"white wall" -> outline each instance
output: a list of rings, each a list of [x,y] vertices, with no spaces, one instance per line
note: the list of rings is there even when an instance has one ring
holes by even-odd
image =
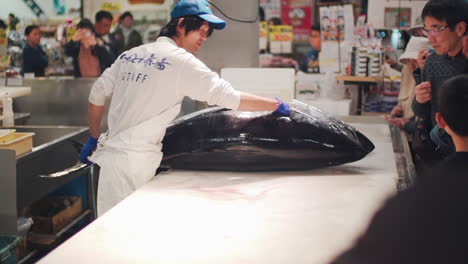
[[[136,18],[138,17],[138,13],[145,12],[151,15],[151,13],[155,13],[160,10],[167,10],[167,17],[169,17],[169,10],[172,6],[175,0],[165,0],[163,4],[139,4],[133,5],[128,2],[128,0],[83,0],[84,17],[91,19],[94,23],[94,14],[101,9],[102,4],[106,2],[109,3],[120,3],[122,9],[117,13],[122,13],[126,11],[131,11]]]
[[[228,19],[222,15],[214,8],[212,8],[213,12],[222,19],[227,22],[227,27],[223,30],[219,31],[215,30],[213,34],[205,43],[198,56],[202,60],[213,70],[219,72],[221,68],[230,67],[236,68],[254,67],[258,67],[259,59],[258,51],[259,49],[259,23],[242,23],[233,21]],[[212,0],[213,3],[221,9],[229,16],[237,19],[246,20],[255,19],[258,12],[258,4],[256,0]]]
[[[3,8],[0,8],[0,17],[6,21],[9,13],[13,13],[19,18],[23,21],[27,21],[36,20],[37,18],[27,5],[25,4],[23,0],[0,0],[0,6]],[[66,14],[59,16],[55,14],[53,3],[53,0],[35,0],[36,4],[44,11],[46,18],[51,19],[59,19],[74,18],[75,16],[79,16],[79,13],[76,13],[71,16]],[[60,0],[67,8],[78,8],[80,4],[80,0]]]
[[[3,8],[0,8],[0,18],[7,22],[8,14],[10,13],[14,13],[17,17],[22,18],[35,18],[34,14],[25,3],[21,0],[0,0],[0,6]]]
[[[424,5],[429,1],[425,0],[402,1],[394,0],[368,0],[368,22],[372,24],[376,29],[385,29],[384,22],[385,15],[384,11],[386,7],[394,7],[411,8],[412,13],[411,14],[412,25],[414,25],[416,18],[420,16]]]

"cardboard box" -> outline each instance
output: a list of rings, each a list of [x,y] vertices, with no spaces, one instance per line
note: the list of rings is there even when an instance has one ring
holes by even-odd
[[[34,223],[31,228],[33,232],[45,234],[55,234],[58,232],[80,215],[83,210],[81,197],[77,196],[53,196],[43,199],[32,207],[32,216]]]

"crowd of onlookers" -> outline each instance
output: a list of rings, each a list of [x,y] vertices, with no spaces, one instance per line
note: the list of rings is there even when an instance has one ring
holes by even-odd
[[[84,18],[76,25],[77,30],[70,40],[64,44],[64,49],[65,55],[73,58],[74,77],[97,77],[101,75],[103,71],[111,65],[120,53],[144,43],[141,34],[133,28],[133,15],[129,12],[122,13],[118,18],[118,25],[112,33],[111,28],[114,17],[109,11],[98,11],[95,15],[95,23],[88,19]],[[30,25],[25,28],[24,33],[26,42],[23,48],[22,59],[22,68],[21,73],[34,73],[35,77],[45,76],[45,69],[48,65],[48,57],[40,45],[41,35],[39,26],[35,25]],[[13,14],[9,14],[8,25],[0,19],[0,28],[16,31],[19,20]]]
[[[389,199],[373,217],[366,231],[360,236],[352,247],[337,257],[333,262],[337,264],[368,263],[468,263],[468,215],[465,211],[468,207],[468,122],[466,115],[468,111],[468,38],[467,34],[468,18],[468,2],[460,0],[429,0],[422,11],[423,27],[421,32],[424,39],[419,36],[411,40],[401,61],[404,65],[402,88],[404,96],[400,96],[400,105],[395,108],[388,120],[403,129],[413,138],[412,147],[416,157],[422,164],[414,185]]]

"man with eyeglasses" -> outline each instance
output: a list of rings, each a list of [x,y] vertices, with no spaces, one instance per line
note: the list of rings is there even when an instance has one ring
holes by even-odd
[[[468,19],[468,5],[465,1],[459,0],[431,0],[425,6],[422,12],[422,16],[424,23],[424,27],[423,34],[427,36],[433,47],[433,51],[424,50],[420,54],[419,59],[420,69],[414,72],[415,79],[418,84],[415,90],[415,98],[413,101],[412,108],[415,114],[426,121],[427,127],[432,128],[430,133],[432,141],[439,146],[441,153],[445,155],[454,152],[454,145],[449,135],[436,124],[435,113],[439,111],[438,98],[438,91],[443,82],[449,78],[461,74],[466,73],[468,68],[468,62],[463,52],[463,38],[467,31]]]

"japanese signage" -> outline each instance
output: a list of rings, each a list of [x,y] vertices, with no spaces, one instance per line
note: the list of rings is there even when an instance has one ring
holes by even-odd
[[[288,25],[282,25],[278,26],[269,26],[269,30],[270,52],[274,54],[285,54],[292,53],[293,30],[293,27]]]
[[[310,30],[312,23],[312,13],[311,0],[282,0],[282,18],[283,24],[291,25],[293,26],[294,38],[295,41],[306,42],[308,41]]]

